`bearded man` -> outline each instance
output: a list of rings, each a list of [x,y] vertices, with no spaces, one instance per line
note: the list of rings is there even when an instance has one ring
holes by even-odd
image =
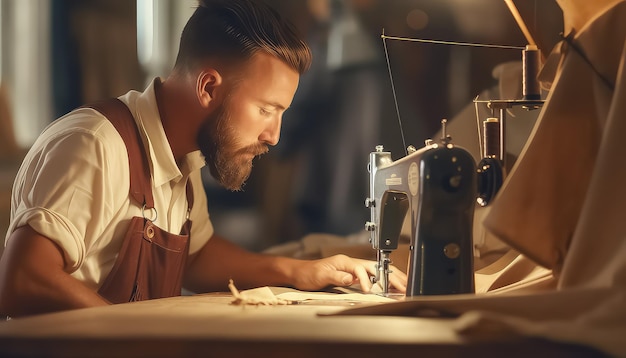
[[[311,56],[309,49],[290,25],[274,10],[253,0],[202,0],[182,32],[178,56],[172,72],[165,79],[157,78],[142,92],[131,91],[115,99],[78,108],[47,127],[27,154],[15,180],[12,198],[11,222],[5,241],[6,248],[0,262],[0,314],[17,316],[179,295],[182,287],[194,292],[225,291],[230,278],[241,288],[264,286],[287,286],[308,290],[359,283],[364,291],[370,290],[369,276],[374,274],[374,263],[341,255],[318,260],[299,260],[249,252],[214,234],[199,170],[207,163],[212,175],[227,189],[239,190],[250,174],[253,159],[278,143],[283,113],[290,107],[301,74],[310,66]],[[406,276],[397,269],[391,281],[399,290],[405,290]]]

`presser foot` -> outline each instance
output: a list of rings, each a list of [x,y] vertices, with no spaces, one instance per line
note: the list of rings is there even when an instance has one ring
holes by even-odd
[[[388,297],[390,293],[389,275],[393,272],[389,268],[389,261],[383,261],[383,264],[376,264],[377,272],[376,277],[371,277],[370,280],[372,284],[372,288],[370,292],[382,296]]]
[[[371,290],[370,293],[373,294],[383,297],[386,297],[396,299],[401,299],[405,297],[405,294],[401,292],[397,291],[393,289],[388,289],[385,293],[381,285],[377,282],[373,282],[373,285]]]

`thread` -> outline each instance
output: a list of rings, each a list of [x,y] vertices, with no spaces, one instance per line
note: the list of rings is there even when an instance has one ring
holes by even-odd
[[[483,121],[483,136],[484,140],[483,155],[484,158],[499,158],[500,154],[500,124],[499,119],[494,117],[490,117]]]
[[[408,155],[408,147],[407,147],[401,119],[397,97],[391,68],[388,51],[386,41],[386,37],[384,33],[384,29],[383,27],[381,38],[382,38],[384,50],[387,66],[390,79],[393,97],[400,131],[404,149],[405,147],[405,155]]]
[[[540,53],[536,45],[527,45],[525,50],[522,51],[523,69],[523,98],[526,100],[541,100],[540,83],[538,78],[540,63]]]
[[[509,49],[524,50],[524,47],[507,45],[489,44],[477,43],[473,43],[453,41],[449,41],[426,39],[412,38],[392,36],[388,36],[384,34],[384,28],[381,37],[384,40],[388,39],[393,40],[415,42],[435,44],[449,45],[458,46],[477,47],[490,48]]]

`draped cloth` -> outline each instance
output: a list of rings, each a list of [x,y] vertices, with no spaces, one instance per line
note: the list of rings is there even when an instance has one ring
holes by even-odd
[[[561,340],[585,343],[615,355],[626,356],[626,228],[626,141],[626,3],[621,1],[596,17],[577,33],[569,34],[566,39],[555,47],[541,76],[552,84],[545,104],[525,148],[501,190],[484,222],[486,229],[534,261],[553,270],[558,279],[556,292],[548,294],[559,299],[542,308],[544,295],[529,296],[525,304],[545,314],[542,319],[510,322],[523,331]],[[590,302],[589,309],[567,309],[585,300]],[[549,312],[556,304],[564,315],[557,319]],[[551,82],[549,68],[555,68],[556,72]]]
[[[626,187],[620,184],[626,182],[626,169],[622,157],[626,152],[626,148],[620,145],[621,134],[626,132],[626,102],[621,96],[626,95],[626,79],[622,66],[626,55],[624,44],[626,37],[626,4],[621,2],[592,22],[578,34],[570,34],[567,40],[560,43],[549,57],[548,63],[559,61],[545,105],[527,144],[501,191],[484,223],[488,230],[539,263],[560,273],[560,286],[564,288],[598,280],[606,265],[614,264],[606,258],[617,257],[616,250],[625,245],[626,232],[619,223],[620,211],[626,207]],[[614,279],[604,277],[605,284]],[[543,77],[550,77],[544,70]]]

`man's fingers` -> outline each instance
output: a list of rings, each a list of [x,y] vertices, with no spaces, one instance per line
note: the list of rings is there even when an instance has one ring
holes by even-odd
[[[400,275],[395,275],[391,274],[390,279],[391,286],[399,290],[404,293],[405,291],[406,293],[406,286],[407,282],[406,275],[405,278],[401,278]]]
[[[351,274],[354,278],[358,279],[360,285],[363,292],[371,292],[372,284],[370,277],[376,275],[376,262],[374,261],[359,259],[353,259],[343,255],[335,255],[337,256],[331,258],[331,259],[336,270],[345,272]],[[391,273],[389,277],[389,281],[391,286],[403,292],[406,292],[407,276],[403,271],[392,265],[390,268]]]
[[[361,265],[356,265],[354,269],[354,273],[357,278],[358,278],[359,282],[360,285],[363,292],[370,292],[372,285],[370,280],[370,276],[365,267]]]
[[[373,274],[374,270],[373,265],[370,269],[371,261],[356,259],[349,258],[348,256],[342,255],[337,255],[331,259],[333,259],[335,268],[340,271],[343,271],[351,274],[358,280],[360,285],[363,292],[369,292],[372,285],[370,279],[370,274]]]

